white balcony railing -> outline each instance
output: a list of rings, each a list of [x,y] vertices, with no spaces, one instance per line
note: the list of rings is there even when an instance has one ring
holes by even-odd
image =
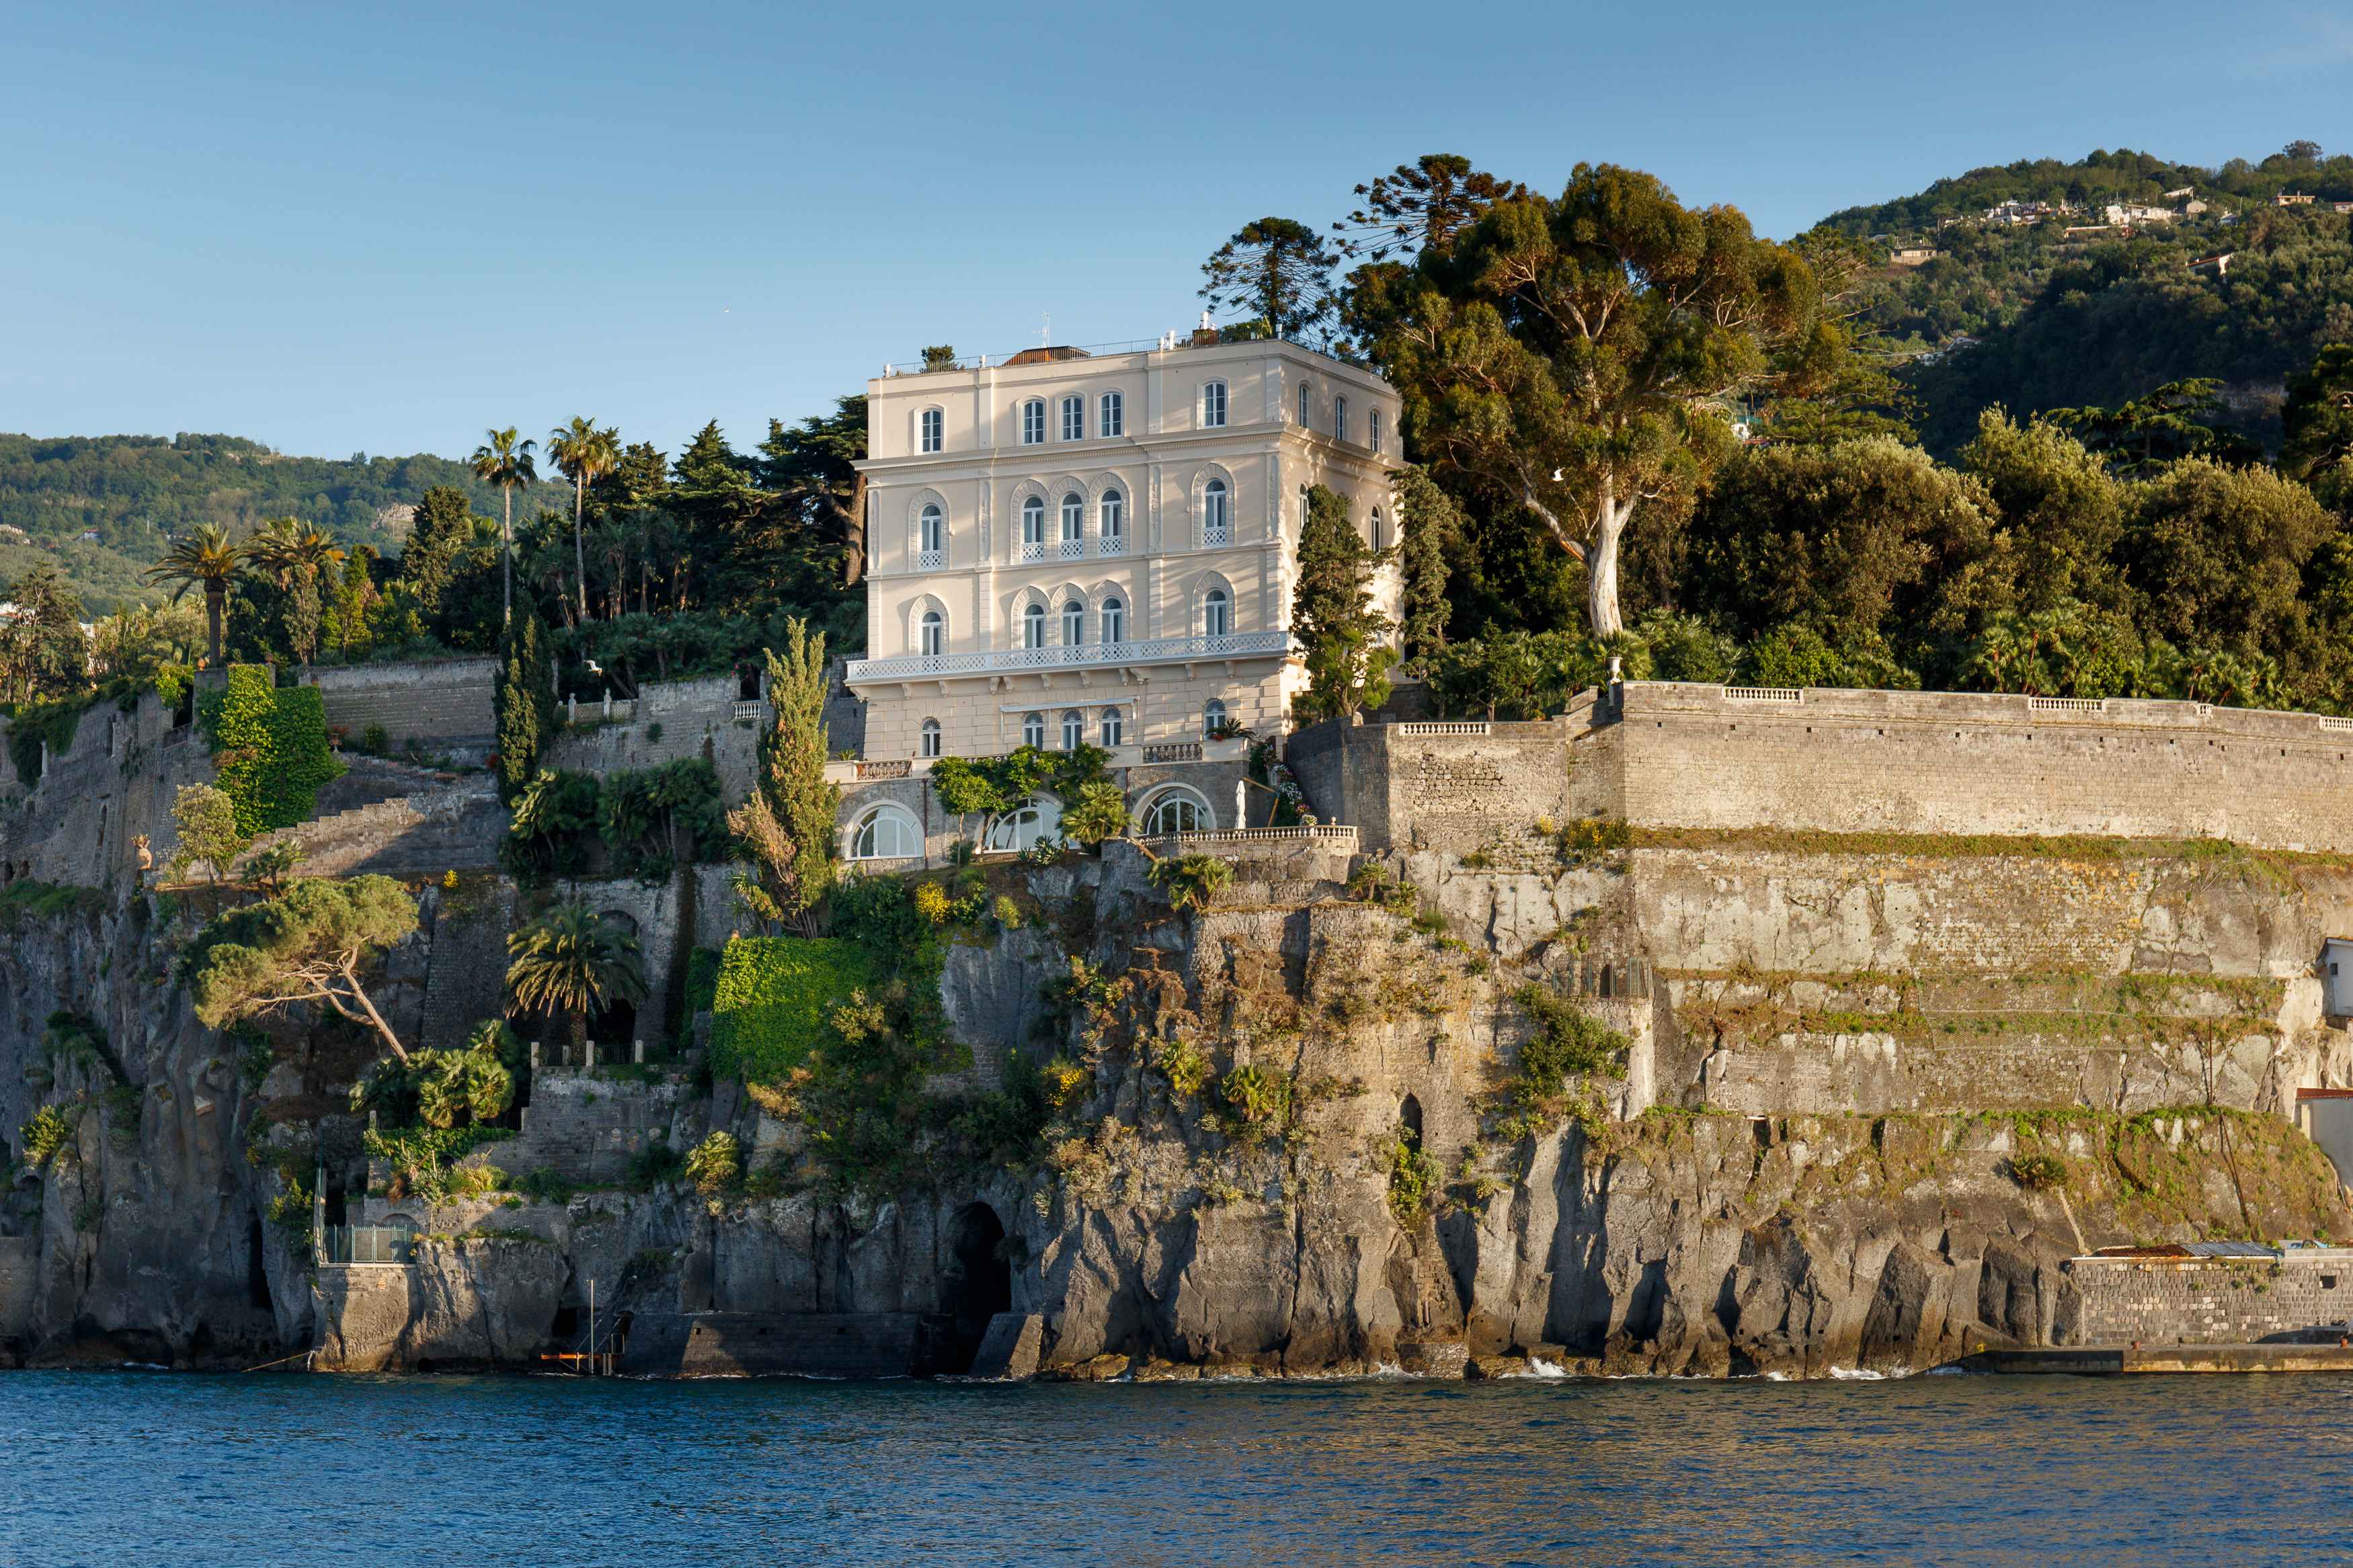
[[[1059,554],[1060,559],[1067,560],[1083,559],[1084,553],[1084,542],[1082,538],[1063,538],[1059,542]]]
[[[1291,642],[1287,631],[1274,629],[1214,636],[948,653],[934,656],[911,655],[851,662],[847,678],[850,684],[870,680],[1069,668],[1097,668],[1145,664],[1162,664],[1229,658],[1282,656],[1290,651]]]
[[[1041,542],[1023,542],[1018,546],[1018,561],[1024,563],[1042,562],[1046,557],[1046,545]]]
[[[918,550],[914,557],[914,568],[918,571],[934,571],[944,569],[946,563],[946,553],[944,549]]]
[[[1126,552],[1126,540],[1124,532],[1101,535],[1098,540],[1098,553],[1103,556],[1112,556],[1124,555]]]
[[[1229,525],[1222,522],[1203,525],[1201,531],[1201,543],[1204,548],[1224,547],[1229,543],[1230,534]]]

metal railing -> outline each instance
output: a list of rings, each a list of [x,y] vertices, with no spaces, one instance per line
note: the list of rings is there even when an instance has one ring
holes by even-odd
[[[324,1227],[322,1262],[332,1264],[406,1265],[413,1261],[417,1231],[409,1227],[390,1226],[332,1226]]]
[[[850,662],[846,676],[849,682],[898,678],[1066,668],[1090,668],[1211,658],[1288,654],[1292,643],[1287,630],[1276,629],[1208,637],[1162,638],[1104,644],[1084,644],[927,655],[909,655]]]

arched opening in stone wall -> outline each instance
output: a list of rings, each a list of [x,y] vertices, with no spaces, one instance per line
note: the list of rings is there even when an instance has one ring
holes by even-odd
[[[1598,983],[1598,995],[1602,998],[1610,998],[1614,995],[1615,973],[1612,965],[1606,963],[1600,967]]]
[[[1423,1141],[1423,1112],[1417,1097],[1409,1094],[1403,1098],[1399,1112],[1399,1122],[1403,1131],[1404,1141],[1409,1148],[1417,1152],[1421,1149]]]
[[[599,1062],[606,1063],[628,1060],[637,1032],[638,1012],[635,1005],[620,998],[607,998],[592,1017],[589,1037],[599,1045]],[[639,921],[625,910],[608,910],[598,914],[600,922],[634,939],[640,935]]]
[[[1011,1310],[1011,1264],[999,1254],[1006,1235],[1001,1221],[988,1205],[976,1202],[956,1213],[949,1233],[950,1253],[942,1272],[942,1309],[954,1320],[945,1369],[957,1374],[969,1370],[993,1315]]]

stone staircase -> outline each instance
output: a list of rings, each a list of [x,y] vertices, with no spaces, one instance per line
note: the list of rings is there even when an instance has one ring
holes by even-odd
[[[477,1024],[502,1016],[505,999],[506,936],[512,924],[512,890],[503,883],[471,890],[464,901],[457,903],[446,892],[437,897],[418,1039],[423,1048],[442,1049],[462,1047]]]
[[[303,846],[302,876],[342,877],[372,873],[405,878],[438,877],[446,871],[494,868],[509,815],[499,800],[491,775],[448,775],[371,761],[372,767],[340,779],[321,791],[322,812],[307,823],[263,836],[254,850],[291,840]]]

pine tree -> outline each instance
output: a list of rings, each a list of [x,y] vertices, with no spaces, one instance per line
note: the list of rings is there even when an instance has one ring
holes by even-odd
[[[1467,531],[1467,520],[1458,503],[1419,466],[1399,472],[1394,489],[1396,510],[1401,524],[1399,551],[1403,577],[1401,643],[1405,659],[1413,669],[1422,672],[1445,646],[1451,605],[1448,597],[1448,551]]]
[[[1360,710],[1386,702],[1391,688],[1386,673],[1398,656],[1384,640],[1395,625],[1375,606],[1370,591],[1373,572],[1394,552],[1371,549],[1350,519],[1346,501],[1320,484],[1309,490],[1307,518],[1301,539],[1292,618],[1293,634],[1305,646],[1310,686],[1294,705],[1304,718],[1339,717],[1354,721]]]
[[[768,652],[769,700],[775,710],[775,724],[762,744],[759,775],[749,800],[728,816],[728,825],[750,850],[757,869],[736,879],[737,894],[756,919],[809,935],[815,908],[832,886],[839,788],[824,779],[828,743],[822,716],[828,689],[824,635],[810,633],[802,619],[787,620],[782,657]]]

